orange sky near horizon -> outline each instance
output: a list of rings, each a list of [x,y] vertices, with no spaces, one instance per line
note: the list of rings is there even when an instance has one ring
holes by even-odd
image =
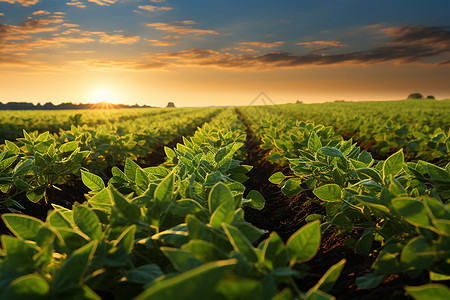
[[[363,4],[357,1],[339,0],[328,2],[324,5],[314,0],[271,2],[229,0],[225,3],[206,0],[186,1],[168,0],[0,0],[0,102],[61,103],[65,102],[90,103],[105,101],[118,104],[164,106],[170,101],[179,106],[220,106],[249,104],[262,90],[277,104],[299,101],[306,103],[340,100],[358,101],[371,100],[400,100],[415,92],[434,96],[438,99],[450,98],[450,32],[447,13],[450,9],[450,2],[441,0],[417,1],[398,0],[394,2],[385,0]]]

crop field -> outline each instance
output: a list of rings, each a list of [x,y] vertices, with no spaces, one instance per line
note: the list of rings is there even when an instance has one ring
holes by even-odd
[[[407,100],[372,102],[338,102],[318,104],[292,104],[264,106],[195,108],[148,108],[101,110],[33,111],[0,111],[0,299],[309,299],[450,299],[450,100]]]

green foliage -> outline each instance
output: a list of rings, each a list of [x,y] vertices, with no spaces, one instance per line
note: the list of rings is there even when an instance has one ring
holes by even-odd
[[[0,154],[0,205],[4,205],[12,212],[16,211],[14,207],[23,208],[17,201],[22,193],[32,202],[37,202],[44,198],[47,199],[47,191],[57,185],[63,184],[80,175],[80,169],[82,164],[89,154],[89,151],[81,151],[78,142],[70,142],[58,144],[55,138],[47,132],[37,135],[33,133],[29,133],[24,130],[23,133],[24,137],[18,139],[17,145],[7,140],[5,146]]]
[[[113,177],[105,184],[101,178],[87,171],[82,171],[82,180],[91,190],[86,203],[74,205],[72,211],[55,205],[44,222],[23,215],[5,214],[1,217],[16,237],[3,236],[0,257],[0,297],[24,298],[36,293],[36,297],[49,298],[78,298],[99,299],[99,294],[113,294],[120,297],[143,299],[157,298],[172,299],[213,298],[234,299],[254,297],[269,299],[291,295],[298,297],[319,294],[331,299],[325,292],[331,288],[340,272],[340,267],[333,267],[315,288],[304,294],[297,289],[292,278],[306,276],[304,263],[314,256],[320,244],[320,229],[318,221],[308,224],[292,236],[286,246],[275,232],[266,240],[254,246],[264,232],[245,221],[242,205],[260,209],[264,206],[264,199],[257,191],[251,191],[244,198],[243,176],[250,168],[237,159],[242,155],[239,149],[245,136],[239,121],[227,123],[228,116],[224,115],[222,121],[205,125],[192,137],[172,150],[165,149],[169,155],[167,163],[159,167],[143,168],[130,160],[126,160],[123,172],[118,167],[112,170]]]

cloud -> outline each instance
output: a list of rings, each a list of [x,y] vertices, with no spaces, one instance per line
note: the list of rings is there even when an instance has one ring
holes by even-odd
[[[403,44],[413,45],[417,45],[425,47],[430,47],[441,48],[450,51],[450,27],[420,27],[404,26],[402,27],[391,27],[380,30],[392,39],[388,44],[394,45]]]
[[[191,25],[196,24],[196,22],[192,20],[187,20],[180,22],[183,24],[190,24]]]
[[[151,2],[156,3],[162,3],[167,1],[165,0],[150,0]]]
[[[95,59],[89,59],[77,61],[77,63],[88,66],[92,68],[99,69],[118,69],[132,71],[140,71],[147,70],[160,69],[165,67],[169,64],[166,62],[157,60],[150,58],[145,57],[138,60],[132,60],[134,59],[128,60],[124,59],[120,60]]]
[[[166,11],[171,10],[174,8],[172,7],[159,7],[151,5],[141,5],[143,6],[138,6],[139,9],[151,12],[160,11]]]
[[[179,34],[188,34],[201,35],[212,34],[216,35],[219,34],[216,30],[198,29],[193,28],[190,26],[183,26],[175,25],[168,23],[149,23],[151,24],[147,24],[147,26],[152,27],[158,30],[171,32]]]
[[[341,43],[343,42],[337,41],[314,41],[310,42],[300,42],[295,44],[297,45],[301,45],[307,47],[338,47],[349,46],[346,44]]]
[[[33,15],[47,15],[51,14],[50,12],[43,10],[38,10],[40,11],[36,11],[31,14]]]
[[[112,34],[102,33],[101,32],[99,41],[102,43],[111,44],[132,44],[137,42],[141,39],[140,38],[139,36],[129,36],[118,34]]]
[[[448,57],[450,53],[450,32],[448,27],[417,27],[405,26],[381,29],[390,39],[384,46],[362,51],[345,52],[338,54],[314,53],[303,55],[282,51],[278,51],[260,54],[235,54],[223,51],[218,51],[207,49],[192,49],[160,54],[160,57],[170,61],[175,65],[212,66],[226,68],[275,69],[273,68],[295,68],[309,66],[318,66],[344,64],[367,65],[386,62],[403,63],[423,63],[428,59],[441,60],[436,65],[449,65]],[[333,41],[327,45],[344,45]]]
[[[78,27],[81,25],[77,24],[63,23],[62,26],[74,28],[72,27]]]
[[[57,18],[45,17],[47,18],[34,19],[30,16],[18,25],[0,24],[0,40],[4,39],[7,40],[17,39],[15,37],[46,32],[54,32],[59,30],[60,24],[64,21],[63,17],[59,16]]]
[[[86,8],[86,5],[82,2],[75,0],[71,0],[71,2],[67,2],[66,5],[75,6],[79,8]]]
[[[117,2],[117,0],[87,0],[90,2],[95,3],[102,6],[110,6],[108,5],[113,4]]]
[[[18,3],[19,4],[23,6],[28,6],[37,4],[40,1],[38,0],[0,0],[0,2],[6,2],[12,4]]]
[[[243,45],[258,47],[265,48],[271,48],[280,46],[284,44],[286,42],[280,41],[276,42],[242,42],[238,44]]]
[[[168,41],[154,40],[147,39],[147,41],[151,42],[152,44],[152,46],[172,46],[177,45],[177,42],[172,41]]]

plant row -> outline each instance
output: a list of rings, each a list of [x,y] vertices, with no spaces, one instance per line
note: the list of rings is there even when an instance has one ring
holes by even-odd
[[[355,280],[360,289],[370,289],[378,286],[388,274],[403,273],[412,278],[421,277],[433,282],[450,280],[450,201],[450,163],[443,168],[425,161],[406,162],[402,149],[382,161],[375,162],[370,153],[361,149],[351,139],[345,140],[334,132],[333,128],[300,121],[291,127],[288,122],[280,123],[280,118],[274,117],[272,123],[283,129],[278,133],[278,139],[272,139],[275,130],[273,125],[266,127],[254,123],[262,138],[262,148],[272,149],[268,158],[288,163],[291,171],[289,176],[277,171],[269,180],[280,187],[285,196],[292,197],[307,190],[311,190],[324,207],[325,214],[314,214],[307,217],[307,221],[322,220],[321,230],[333,230],[338,234],[352,236],[346,240],[345,244],[359,254],[367,255],[381,244],[381,249],[371,269],[367,274]],[[443,285],[433,283],[419,288],[407,287],[407,291],[415,296],[417,288],[424,292],[417,299],[425,299],[439,293],[450,294],[450,290]],[[266,119],[260,119],[259,123],[270,122]]]
[[[19,202],[25,197],[32,202],[37,202],[44,198],[47,202],[47,195],[49,190],[67,182],[80,178],[80,170],[84,168],[95,174],[104,174],[104,171],[111,167],[124,164],[127,158],[134,160],[152,153],[156,147],[160,147],[179,136],[186,134],[218,112],[217,108],[205,110],[175,110],[149,118],[139,118],[131,122],[116,123],[113,127],[105,125],[94,127],[84,126],[72,126],[71,130],[60,130],[60,134],[51,134],[47,131],[43,133],[23,131],[23,138],[18,138],[15,143],[7,140],[0,147],[0,207],[6,207],[13,212],[17,208],[23,209]]]
[[[242,124],[233,110],[228,109],[211,123],[203,125],[191,138],[185,139],[173,149],[166,148],[167,162],[157,167],[142,168],[128,158],[123,171],[116,167],[112,169],[112,178],[105,184],[101,177],[82,170],[82,180],[91,191],[83,204],[76,203],[71,210],[55,205],[45,221],[19,214],[3,214],[2,218],[15,237],[3,235],[0,256],[0,299],[98,299],[102,298],[175,299],[333,299],[326,292],[331,290],[345,263],[341,261],[327,271],[319,282],[305,293],[298,290],[293,278],[301,278],[307,275],[305,263],[314,257],[320,244],[321,235],[319,221],[312,222],[297,231],[285,244],[275,232],[261,242],[262,231],[245,221],[242,205],[260,209],[264,206],[264,199],[257,191],[251,191],[243,198],[245,175],[252,167],[241,164],[239,150],[245,137]]]
[[[326,125],[332,125],[338,135],[353,139],[362,148],[381,158],[386,158],[400,149],[404,150],[406,160],[410,161],[425,160],[444,167],[450,159],[450,128],[447,115],[450,108],[450,101],[433,101],[429,103],[419,104],[413,101],[392,101],[385,104],[375,103],[334,103],[299,105],[282,105],[271,107],[254,107],[242,109],[248,114],[250,119],[255,119],[256,131],[265,131],[265,138],[271,140],[274,149],[281,149],[288,154],[298,148],[295,124],[299,120]],[[293,130],[286,131],[281,128],[287,126]],[[265,121],[256,120],[261,118]]]

